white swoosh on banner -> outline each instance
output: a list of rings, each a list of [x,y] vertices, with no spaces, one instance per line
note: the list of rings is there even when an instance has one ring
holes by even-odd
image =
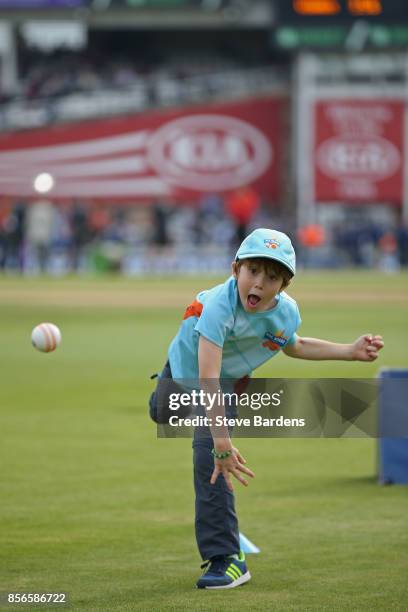
[[[150,133],[150,129],[129,134],[104,138],[100,138],[73,143],[30,148],[26,148],[21,150],[7,151],[0,151],[0,162],[22,162],[35,163],[39,162],[48,163],[75,158],[79,158],[96,157],[112,153],[129,152],[129,150],[139,150],[146,146]]]
[[[34,177],[40,173],[45,171],[50,173],[56,179],[63,177],[74,177],[93,176],[113,174],[117,175],[133,173],[141,173],[147,171],[147,165],[146,158],[142,155],[133,155],[135,156],[110,159],[103,159],[76,163],[48,162],[42,162],[40,166],[35,159],[32,163],[24,163],[24,166],[18,165],[14,162],[3,162],[0,157],[0,183],[10,180],[10,176],[18,178],[26,178],[29,172]]]
[[[12,196],[35,196],[33,185],[34,178],[41,172],[50,172],[57,181],[50,195],[57,197],[102,197],[150,195],[155,196],[169,195],[170,190],[165,181],[159,178],[149,177],[119,180],[119,176],[132,173],[136,175],[147,171],[147,165],[143,149],[146,146],[150,131],[146,130],[128,134],[79,142],[17,150],[0,152],[0,194]],[[115,175],[111,180],[92,180],[92,177],[104,176]],[[110,154],[127,154],[119,158],[99,158]],[[133,156],[130,151],[136,151]]]
[[[122,196],[126,197],[150,195],[153,196],[163,196],[170,195],[171,191],[168,185],[162,180],[155,178],[119,180],[109,180],[88,181],[84,182],[60,181],[55,187],[50,194],[51,197],[109,197]],[[1,185],[0,192],[3,195],[8,195],[12,196],[17,195],[21,197],[34,195],[32,182],[28,180],[18,180]]]

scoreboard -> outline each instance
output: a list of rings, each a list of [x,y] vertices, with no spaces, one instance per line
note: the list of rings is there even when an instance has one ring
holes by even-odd
[[[400,23],[408,20],[408,0],[278,0],[278,7],[279,15],[278,20],[280,25],[311,24],[326,24],[344,22],[350,22],[360,19],[381,23],[388,22]]]

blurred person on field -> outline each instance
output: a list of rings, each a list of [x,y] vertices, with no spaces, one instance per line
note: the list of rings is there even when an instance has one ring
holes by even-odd
[[[201,291],[186,309],[181,325],[168,350],[168,358],[149,403],[150,416],[154,422],[165,425],[171,423],[170,419],[191,415],[191,406],[179,406],[178,412],[174,412],[173,399],[186,391],[204,391],[205,397],[212,396],[214,401],[200,406],[198,416],[208,415],[210,422],[195,427],[193,445],[195,500],[195,527],[197,544],[206,570],[195,585],[201,589],[230,589],[251,580],[244,554],[240,549],[239,529],[232,484],[232,476],[247,487],[247,477],[254,477],[238,449],[233,446],[230,429],[224,419],[238,416],[237,407],[240,402],[216,399],[226,392],[231,396],[231,389],[238,396],[248,383],[254,370],[281,352],[292,358],[318,360],[374,361],[383,345],[381,336],[366,334],[349,343],[341,344],[316,338],[300,337],[297,332],[301,322],[298,304],[285,292],[296,272],[296,256],[291,240],[285,233],[260,227],[246,237],[240,246],[231,265],[231,275],[225,282],[210,289]]]
[[[102,230],[98,240],[99,246],[99,252],[105,260],[105,265],[107,270],[117,272],[121,270],[122,264],[126,251],[126,239],[127,215],[124,210],[114,207],[111,211],[109,223]]]
[[[5,266],[6,252],[6,234],[5,229],[6,225],[6,221],[8,214],[8,210],[7,206],[0,205],[0,270],[3,270]]]
[[[260,207],[260,198],[257,192],[250,186],[245,186],[237,189],[227,195],[225,199],[225,207],[227,212],[235,222],[236,226],[236,245],[240,244],[244,239],[248,232],[248,226]]]
[[[84,205],[76,202],[73,207],[69,218],[71,230],[71,266],[72,270],[77,271],[79,268],[84,249],[88,242],[89,242],[90,236],[88,213]]]
[[[47,271],[51,244],[53,237],[53,231],[55,227],[55,210],[54,205],[50,202],[46,200],[36,202],[28,206],[27,212],[26,231],[27,245],[35,255],[39,269],[43,273]]]
[[[195,211],[195,217],[191,227],[193,233],[195,245],[208,245],[219,239],[221,227],[225,217],[223,200],[219,194],[211,193],[202,196]]]
[[[397,273],[400,269],[400,264],[398,250],[398,242],[394,232],[390,230],[384,233],[378,241],[378,245],[380,253],[380,258],[379,265],[381,270],[388,273]]]
[[[408,266],[408,225],[400,225],[398,232],[398,249],[400,257],[400,262],[401,266]]]
[[[24,249],[26,217],[26,205],[22,202],[18,202],[4,215],[3,222],[3,242],[4,246],[3,257],[3,265],[8,268],[15,269],[22,271],[24,266]]]
[[[152,208],[153,232],[152,241],[154,245],[159,247],[163,247],[167,246],[170,242],[168,230],[168,218],[169,214],[168,211],[164,205],[156,201]]]
[[[112,216],[109,207],[99,204],[92,207],[90,212],[88,221],[89,225],[90,237],[92,240],[100,238],[104,231],[109,225],[111,221]]]
[[[323,246],[326,240],[325,231],[322,225],[316,224],[308,224],[298,229],[298,240],[301,248],[303,264],[308,268],[313,262],[313,254],[319,247]]]

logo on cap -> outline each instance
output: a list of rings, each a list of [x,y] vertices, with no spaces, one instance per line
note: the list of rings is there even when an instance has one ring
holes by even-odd
[[[264,239],[264,243],[267,248],[274,249],[275,249],[281,246],[280,245],[279,241],[273,238],[271,239]]]

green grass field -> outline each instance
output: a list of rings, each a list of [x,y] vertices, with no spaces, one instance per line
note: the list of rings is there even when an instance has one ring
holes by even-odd
[[[186,304],[198,290],[215,284],[214,279],[156,279],[152,280],[90,279],[45,280],[0,278],[0,357],[1,503],[0,592],[68,592],[73,610],[192,610],[196,611],[265,610],[408,610],[408,489],[404,487],[379,487],[375,480],[376,441],[367,439],[239,439],[239,446],[257,476],[248,489],[236,488],[241,530],[263,550],[248,559],[253,580],[243,588],[222,592],[197,591],[193,587],[200,571],[193,526],[193,496],[190,439],[157,440],[155,428],[147,416],[147,399],[154,385],[148,376],[163,366],[168,344],[176,330]],[[406,322],[408,298],[408,275],[389,277],[376,273],[341,273],[333,274],[301,274],[290,292],[299,301],[303,322],[300,333],[346,342],[367,331],[383,334],[387,346],[376,364],[340,362],[310,363],[279,356],[257,372],[258,376],[313,377],[374,377],[381,366],[407,367],[408,328]],[[63,330],[63,345],[54,354],[40,354],[30,346],[31,327],[44,320],[55,322]]]

